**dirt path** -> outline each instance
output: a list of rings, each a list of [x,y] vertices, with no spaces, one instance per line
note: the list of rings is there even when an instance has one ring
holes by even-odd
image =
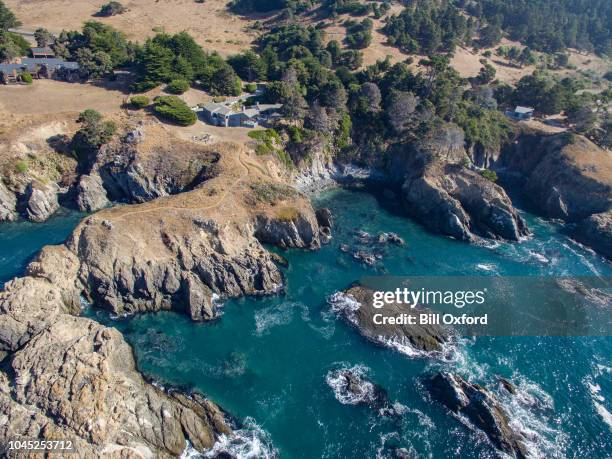
[[[213,204],[205,206],[185,206],[163,205],[159,205],[155,207],[145,209],[129,211],[114,218],[116,219],[134,215],[141,214],[163,210],[209,210],[217,207],[224,201],[228,194],[232,191],[250,174],[250,170],[247,164],[250,164],[242,160],[241,153],[238,151],[238,161],[243,168],[243,172],[219,198],[218,201]],[[251,164],[254,168],[256,166]]]

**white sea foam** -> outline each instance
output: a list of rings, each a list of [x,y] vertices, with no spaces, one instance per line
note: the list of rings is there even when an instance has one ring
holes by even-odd
[[[342,363],[340,368],[329,371],[326,376],[326,382],[333,391],[336,399],[341,403],[347,405],[356,405],[362,403],[369,403],[375,399],[375,385],[366,379],[370,368],[363,365],[358,365],[350,366],[346,363]],[[358,388],[351,390],[347,377],[347,373],[351,373],[358,382]]]
[[[596,411],[607,426],[612,430],[612,413],[606,408],[605,404],[606,400],[601,391],[601,386],[597,383],[591,377],[587,377],[585,382],[588,389],[590,393],[592,402]],[[610,369],[606,367],[600,365],[597,367],[601,367],[605,368],[609,371]]]
[[[307,306],[302,303],[296,302],[284,302],[279,305],[272,306],[255,312],[255,323],[256,327],[255,334],[259,336],[269,333],[270,329],[275,327],[289,324],[293,319],[294,311],[298,310],[300,312],[302,320],[306,322],[309,321],[309,312]]]
[[[222,434],[218,438],[212,449],[198,456],[186,456],[185,459],[204,458],[214,458],[223,453],[227,454],[238,459],[275,459],[279,457],[279,451],[273,446],[270,435],[265,431],[251,418],[247,417],[242,428],[234,431],[229,435]]]
[[[355,313],[362,305],[351,295],[343,292],[336,292],[329,296],[327,301],[332,311],[336,314],[342,314],[352,323],[356,325],[358,323],[356,318]]]

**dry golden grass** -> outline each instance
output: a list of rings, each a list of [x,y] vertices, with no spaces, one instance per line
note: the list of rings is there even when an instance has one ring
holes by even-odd
[[[107,18],[92,17],[106,1],[30,0],[6,0],[6,4],[17,16],[26,30],[34,30],[39,27],[44,27],[57,34],[63,29],[78,30],[86,20],[96,20],[113,26],[126,33],[129,38],[136,41],[141,41],[155,34],[154,29],[172,33],[187,31],[207,50],[214,50],[223,55],[229,55],[249,47],[255,35],[245,29],[255,20],[231,14],[227,10],[225,0],[207,0],[203,3],[197,3],[193,0],[126,0],[122,2],[128,9],[127,13]]]

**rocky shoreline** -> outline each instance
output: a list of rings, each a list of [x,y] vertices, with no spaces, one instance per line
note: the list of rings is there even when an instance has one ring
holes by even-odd
[[[239,157],[224,155],[219,162],[220,173],[195,189],[137,206],[116,206],[86,218],[76,229],[65,245],[45,247],[27,268],[25,276],[8,282],[0,295],[0,416],[5,420],[0,427],[0,438],[68,439],[73,441],[82,457],[178,457],[189,444],[199,451],[209,450],[219,440],[233,435],[225,416],[216,405],[197,394],[185,395],[175,391],[168,393],[146,382],[137,371],[131,348],[117,331],[80,316],[80,296],[86,296],[96,306],[121,314],[177,308],[194,320],[210,320],[216,317],[214,298],[273,294],[283,287],[282,275],[269,252],[261,245],[263,241],[283,247],[316,248],[320,245],[317,217],[308,200],[298,194],[280,197],[273,204],[263,201],[255,204],[241,197],[251,181],[263,179],[239,171],[248,168]],[[273,189],[276,185],[264,183],[259,186]]]

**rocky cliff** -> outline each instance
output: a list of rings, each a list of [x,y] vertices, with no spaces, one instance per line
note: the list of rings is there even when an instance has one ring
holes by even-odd
[[[523,194],[539,213],[548,218],[556,218],[571,222],[577,222],[594,214],[608,211],[612,204],[612,153],[599,147],[584,137],[567,133],[550,135],[537,131],[524,130],[503,150],[496,167],[505,169],[506,171],[519,176]]]
[[[73,441],[79,457],[89,458],[106,457],[175,457],[181,454],[188,441],[200,450],[211,448],[218,434],[231,432],[222,413],[213,403],[199,396],[190,397],[166,392],[144,381],[137,371],[130,347],[116,330],[102,326],[91,320],[73,316],[80,311],[79,303],[78,260],[64,245],[45,248],[28,269],[26,277],[12,280],[0,294],[0,349],[2,360],[0,375],[0,435],[5,446],[8,439],[60,439]]]
[[[200,451],[211,448],[221,434],[232,436],[224,414],[214,404],[198,394],[186,395],[149,385],[137,371],[131,349],[117,331],[79,316],[81,295],[117,314],[173,309],[186,313],[194,320],[209,320],[216,317],[216,297],[272,294],[282,288],[282,274],[258,238],[283,247],[317,248],[320,244],[317,217],[308,200],[295,191],[280,194],[272,202],[246,198],[253,193],[254,180],[264,190],[288,189],[285,185],[267,183],[248,153],[235,146],[221,146],[218,164],[220,173],[188,191],[137,205],[115,206],[87,218],[78,226],[66,245],[45,247],[27,269],[25,276],[8,282],[0,296],[0,439],[27,438],[73,440],[80,457],[129,457],[160,458],[180,456],[188,443]]]
[[[502,238],[515,241],[528,234],[527,226],[512,204],[511,200],[500,186],[485,178],[477,171],[469,168],[469,159],[464,149],[463,133],[456,126],[448,125],[420,140],[402,147],[394,155],[388,167],[388,173],[392,181],[401,186],[403,202],[408,213],[415,217],[431,230],[463,240],[473,240],[481,236],[492,238]]]

